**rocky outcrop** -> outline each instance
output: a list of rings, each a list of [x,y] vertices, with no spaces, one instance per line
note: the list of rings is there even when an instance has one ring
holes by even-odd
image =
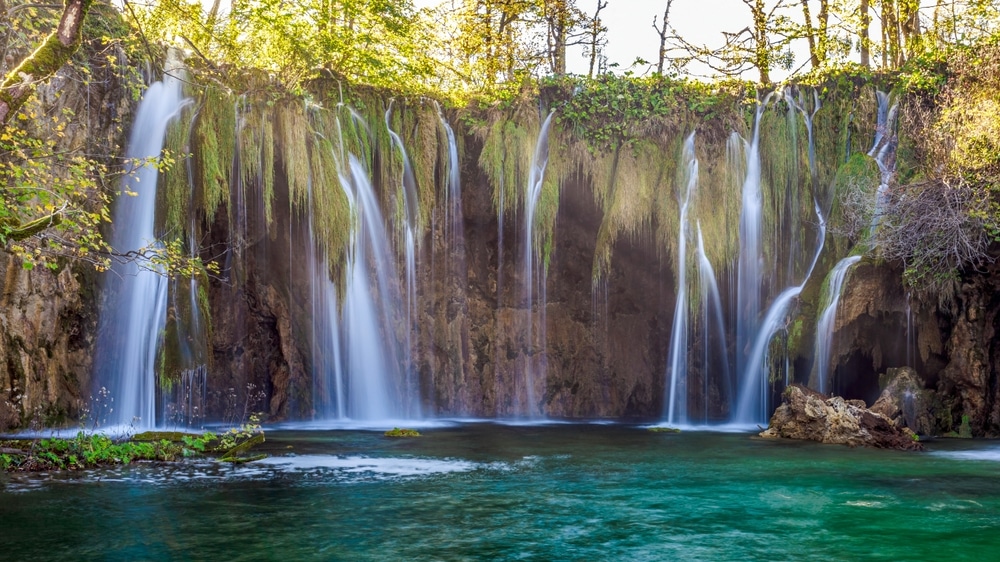
[[[880,378],[880,385],[883,389],[878,399],[871,407],[871,411],[880,414],[894,422],[897,426],[906,427],[920,435],[931,435],[936,433],[936,425],[932,410],[934,396],[932,391],[924,388],[924,380],[911,367],[889,368]]]
[[[887,417],[866,408],[861,400],[846,400],[840,397],[827,397],[799,385],[790,385],[784,393],[782,405],[778,407],[771,419],[769,427],[759,435],[766,438],[785,438],[817,441],[822,443],[906,450],[922,450],[922,446],[908,429],[898,426]]]
[[[18,258],[0,254],[0,278],[3,282],[0,298],[0,431],[25,425],[50,425],[78,417],[89,401],[91,359],[89,350],[93,342],[94,324],[92,315],[88,315],[77,274],[67,267],[57,273],[43,268],[24,270]]]
[[[1000,436],[1000,348],[995,340],[1000,328],[1000,265],[986,264],[983,271],[967,271],[959,283],[933,294],[908,294],[902,283],[902,272],[890,264],[878,264],[862,261],[854,270],[841,298],[831,360],[836,370],[834,388],[843,395],[878,402],[880,410],[896,419],[905,419],[909,407],[914,414],[905,422],[920,434],[941,434],[957,431],[964,416],[973,434],[979,436]],[[892,366],[907,365],[913,368],[894,386],[884,373],[892,380],[899,374]],[[904,406],[907,389],[914,397],[912,406]],[[882,400],[885,391],[892,395]]]

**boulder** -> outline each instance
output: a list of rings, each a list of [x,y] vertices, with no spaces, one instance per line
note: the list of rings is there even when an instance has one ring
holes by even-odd
[[[855,400],[846,400],[841,397],[827,397],[800,385],[790,385],[784,393],[782,405],[777,408],[770,421],[769,428],[759,435],[766,438],[785,438],[817,441],[823,443],[905,450],[923,450],[922,446],[910,430],[897,425],[890,419],[864,407],[863,402]]]
[[[935,424],[932,409],[933,393],[925,388],[922,380],[913,368],[907,367],[889,368],[886,373],[880,376],[881,395],[872,406],[871,411],[882,415],[891,420],[898,426],[903,426],[920,435],[929,435],[934,433]]]

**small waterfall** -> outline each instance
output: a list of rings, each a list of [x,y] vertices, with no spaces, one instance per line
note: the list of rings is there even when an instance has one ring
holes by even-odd
[[[346,384],[342,358],[339,310],[336,286],[330,277],[329,264],[326,255],[317,248],[312,213],[307,211],[306,216],[308,236],[306,255],[310,278],[310,297],[312,336],[311,345],[313,384],[313,416],[322,419],[342,419],[348,416]],[[313,209],[314,187],[311,177],[308,183],[308,206]]]
[[[732,395],[732,383],[726,346],[726,337],[722,303],[716,280],[715,272],[705,252],[704,242],[699,221],[697,225],[698,244],[697,249],[702,315],[703,345],[703,374],[704,424],[709,422],[709,383],[713,365],[717,365],[722,375],[719,381],[720,398],[726,401],[730,400]],[[716,344],[713,349],[711,342],[714,336]]]
[[[122,426],[133,425],[139,428],[153,427],[156,423],[156,358],[166,314],[168,279],[150,264],[132,260],[125,263],[116,263],[105,279],[105,299],[100,316],[94,367],[94,377],[98,387],[104,387],[115,402],[109,413],[109,419],[98,422]],[[129,162],[138,163],[139,167],[127,173],[122,185],[122,194],[116,199],[111,246],[120,254],[149,251],[157,247],[154,224],[158,171],[155,164],[162,150],[167,126],[185,104],[180,80],[166,73],[163,80],[152,84],[145,93],[137,111],[126,154]]]
[[[667,397],[667,422],[673,424],[688,424],[687,410],[688,324],[687,256],[688,211],[692,193],[696,189],[698,180],[698,161],[695,154],[694,131],[685,141],[682,154],[682,169],[686,170],[686,186],[683,191],[678,193],[679,213],[679,226],[677,260],[677,295],[673,321],[669,359],[669,393]]]
[[[545,307],[546,298],[545,273],[540,262],[540,253],[535,246],[535,216],[543,185],[545,170],[548,160],[548,136],[554,113],[551,111],[541,127],[529,171],[525,196],[525,233],[524,256],[522,267],[526,312],[526,341],[524,378],[526,403],[520,410],[531,418],[539,415],[536,388],[537,379],[544,381],[544,368],[546,339],[545,328],[546,324]],[[536,320],[539,327],[539,334],[533,333]],[[535,355],[542,355],[537,361]]]
[[[342,339],[347,388],[346,413],[352,419],[375,420],[397,418],[406,410],[392,387],[401,379],[399,371],[399,346],[396,337],[394,313],[401,300],[395,288],[396,272],[395,262],[388,243],[385,225],[366,170],[353,154],[349,159],[349,168],[341,177],[341,184],[350,202],[355,222],[350,238],[346,262],[347,279],[340,334]]]
[[[442,126],[445,130],[449,146],[448,159],[447,191],[445,228],[446,236],[446,243],[448,247],[460,250],[463,263],[458,264],[460,272],[464,267],[464,221],[462,207],[462,199],[459,157],[457,143],[453,129],[445,118],[439,106],[438,113]]]
[[[385,122],[392,144],[399,150],[403,164],[402,184],[404,197],[405,217],[404,232],[406,279],[406,312],[405,381],[406,410],[408,415],[420,418],[420,408],[419,391],[413,368],[412,352],[414,345],[412,338],[414,331],[413,317],[416,304],[416,248],[415,239],[419,218],[419,211],[416,180],[410,160],[401,138],[391,127],[391,117],[394,99],[385,112]]]
[[[761,169],[759,147],[760,120],[764,109],[769,101],[771,93],[757,105],[754,121],[753,134],[746,152],[746,174],[742,188],[742,206],[739,224],[740,238],[740,251],[738,260],[737,287],[736,360],[737,372],[747,371],[744,351],[748,349],[757,330],[763,279],[762,263],[763,257],[761,239],[763,216],[761,185]]]
[[[784,94],[786,102],[792,107],[796,109],[803,117],[807,132],[808,154],[808,161],[810,170],[810,174],[815,189],[818,178],[817,173],[813,124],[815,116],[821,107],[821,102],[817,91],[814,87],[812,91],[813,103],[811,112],[807,108],[800,90],[797,98],[790,90],[786,89]]]
[[[313,401],[314,417],[322,419],[342,419],[349,416],[347,401],[347,382],[345,378],[343,356],[341,345],[340,312],[335,284],[330,279],[326,260],[314,257],[310,259],[311,291],[313,380]],[[371,410],[378,411],[377,407]]]
[[[906,333],[906,365],[916,369],[916,338],[915,327],[912,316],[911,293],[908,291],[906,295],[906,318],[907,322]]]
[[[821,393],[828,393],[830,353],[834,334],[837,306],[839,302],[842,287],[851,266],[860,261],[861,256],[850,256],[839,261],[830,273],[825,301],[827,305],[819,317],[816,329],[815,352],[814,356],[815,366],[814,370],[817,378],[817,390]]]
[[[745,368],[741,372],[742,377],[734,423],[746,425],[766,422],[769,387],[767,364],[767,350],[771,340],[778,331],[785,328],[788,309],[793,301],[801,292],[812,273],[825,243],[826,224],[818,203],[814,199],[814,208],[820,227],[816,252],[804,278],[800,284],[786,289],[776,298],[769,308],[755,335]]]
[[[877,122],[873,145],[867,154],[875,159],[880,171],[880,182],[876,191],[875,208],[872,218],[871,233],[874,234],[888,201],[888,189],[895,167],[895,158],[896,140],[895,127],[898,110],[898,106],[895,102],[890,106],[890,96],[880,90],[876,93],[877,103]]]

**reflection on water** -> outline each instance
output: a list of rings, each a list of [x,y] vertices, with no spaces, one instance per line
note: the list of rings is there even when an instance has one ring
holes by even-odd
[[[1000,518],[1000,451],[994,443],[933,441],[929,455],[757,439],[746,433],[654,433],[643,427],[599,424],[512,425],[453,422],[421,430],[423,438],[390,440],[376,430],[270,430],[266,446],[272,458],[238,467],[203,461],[48,475],[6,475],[0,481],[3,559],[421,560],[512,559],[558,560],[937,559],[946,551],[948,559],[984,560],[995,556]]]

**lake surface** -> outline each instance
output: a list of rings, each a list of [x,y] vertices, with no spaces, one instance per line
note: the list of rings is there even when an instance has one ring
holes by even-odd
[[[653,433],[639,426],[584,424],[525,426],[490,423],[456,423],[423,429],[417,439],[388,439],[380,431],[271,428],[267,434],[268,460],[237,467],[202,461],[138,466],[80,473],[0,476],[0,558],[7,560],[478,560],[989,560],[1000,554],[1000,442],[944,440],[928,443],[928,453],[903,453],[760,439],[751,434],[689,431],[679,434]]]

